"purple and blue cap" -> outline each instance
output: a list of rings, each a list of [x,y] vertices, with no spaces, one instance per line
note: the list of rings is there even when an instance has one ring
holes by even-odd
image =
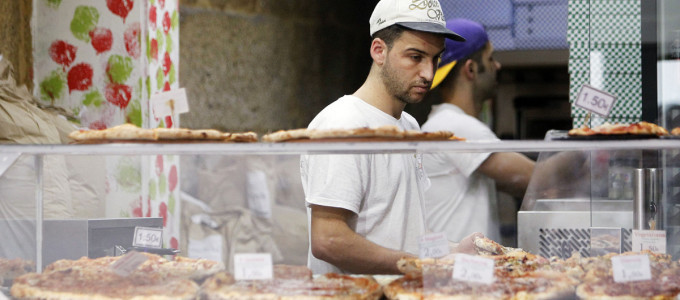
[[[446,22],[446,27],[450,30],[460,34],[461,36],[465,37],[466,41],[462,43],[447,39],[445,43],[445,50],[442,54],[438,69],[435,74],[431,88],[438,86],[446,77],[458,60],[465,58],[484,47],[489,40],[488,35],[482,25],[474,21],[458,18],[452,19]]]

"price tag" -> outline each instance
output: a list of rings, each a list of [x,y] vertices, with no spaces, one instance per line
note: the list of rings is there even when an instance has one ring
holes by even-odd
[[[632,230],[632,249],[635,251],[649,250],[653,252],[665,254],[666,252],[666,231],[662,230]]]
[[[596,89],[588,85],[583,85],[579,93],[578,97],[574,103],[577,106],[602,116],[606,118],[608,116],[616,101],[616,96]]]
[[[243,253],[234,255],[234,275],[236,280],[269,280],[273,278],[273,271],[272,258],[270,253]]]
[[[189,108],[185,88],[181,88],[179,89],[173,90],[152,95],[149,100],[151,106],[153,110],[154,117],[158,118],[162,118],[169,115],[172,116],[183,113],[188,112]]]
[[[492,259],[464,254],[456,254],[454,268],[452,276],[456,280],[489,284],[494,282],[494,262]]]
[[[419,244],[419,258],[438,258],[450,254],[449,244],[448,240],[443,232],[437,232],[433,233],[426,234],[420,237]]]
[[[222,235],[215,234],[206,237],[203,239],[189,239],[188,245],[187,256],[191,258],[200,258],[212,260],[217,261],[222,261],[223,245],[223,239]]]
[[[647,255],[630,255],[628,256],[615,256],[611,258],[613,275],[614,281],[619,283],[633,281],[651,280],[651,274],[649,258]]]
[[[133,241],[132,246],[136,247],[153,248],[162,248],[162,241],[163,243],[162,234],[162,228],[140,227],[135,227],[134,237]]]
[[[112,271],[121,276],[125,277],[129,275],[148,259],[147,256],[139,252],[131,251],[126,254],[115,261],[110,267]]]

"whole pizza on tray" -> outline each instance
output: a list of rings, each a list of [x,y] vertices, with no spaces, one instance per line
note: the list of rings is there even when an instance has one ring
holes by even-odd
[[[232,133],[211,129],[164,128],[141,128],[132,124],[123,124],[109,128],[98,130],[77,130],[70,133],[69,137],[77,143],[87,144],[92,143],[133,142],[185,143],[198,142],[257,142],[258,138],[257,134],[253,132],[246,132]]]
[[[122,257],[104,257],[92,259],[86,257],[76,260],[59,260],[47,266],[42,273],[30,273],[20,276],[15,279],[11,288],[11,296],[16,299],[160,299],[195,299],[199,291],[199,284],[206,278],[224,270],[224,265],[220,262],[202,259],[195,259],[179,257],[169,260],[154,254],[142,253],[146,256],[146,260],[127,276],[120,276],[110,267]]]
[[[614,123],[616,124],[607,123],[591,128],[585,125],[579,128],[575,128],[568,131],[568,136],[586,136],[609,135],[638,135],[661,136],[668,135],[668,131],[664,128],[653,123],[643,121],[629,124],[621,123]]]
[[[365,127],[346,129],[307,129],[303,128],[288,130],[280,130],[263,136],[262,140],[266,142],[304,142],[309,141],[326,142],[339,141],[337,142],[350,141],[421,141],[452,140],[465,140],[462,138],[456,137],[453,132],[447,131],[442,131],[426,132],[414,130],[403,130],[395,126],[389,125],[377,127]]]

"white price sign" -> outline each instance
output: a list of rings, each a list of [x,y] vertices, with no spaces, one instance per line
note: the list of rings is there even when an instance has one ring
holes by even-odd
[[[651,274],[649,258],[647,255],[624,255],[622,256],[615,256],[611,258],[613,275],[614,281],[619,283],[633,281],[651,280]]]
[[[616,100],[616,96],[596,89],[588,85],[583,85],[579,93],[578,97],[574,103],[575,105],[584,109],[602,116],[606,118],[615,104]]]
[[[189,112],[189,108],[185,89],[183,88],[167,91],[152,95],[149,100],[153,113],[156,118],[161,118],[168,115],[173,116],[183,113]]]
[[[632,249],[635,251],[649,250],[653,252],[665,254],[666,252],[666,231],[662,230],[632,230]]]
[[[139,227],[135,227],[134,237],[133,241],[132,246],[136,247],[153,248],[162,248],[163,239],[162,238],[162,228]]]
[[[234,276],[236,280],[269,280],[273,278],[273,272],[272,257],[270,253],[243,253],[234,255]]]
[[[494,262],[492,259],[464,254],[456,254],[454,268],[452,276],[454,280],[457,280],[489,284],[494,282]]]
[[[436,233],[432,233],[426,234],[420,237],[419,244],[419,258],[438,258],[446,255],[450,253],[449,244],[448,240],[443,232],[438,232]]]

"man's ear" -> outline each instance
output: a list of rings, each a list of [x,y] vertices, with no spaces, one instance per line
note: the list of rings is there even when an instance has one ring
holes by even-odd
[[[474,79],[476,76],[476,67],[477,69],[476,63],[471,59],[469,59],[465,61],[465,65],[462,69],[462,71],[466,78],[470,80]]]
[[[371,56],[375,63],[380,66],[384,63],[387,53],[387,46],[385,42],[381,39],[379,38],[374,38],[371,44],[371,48],[370,50]]]

